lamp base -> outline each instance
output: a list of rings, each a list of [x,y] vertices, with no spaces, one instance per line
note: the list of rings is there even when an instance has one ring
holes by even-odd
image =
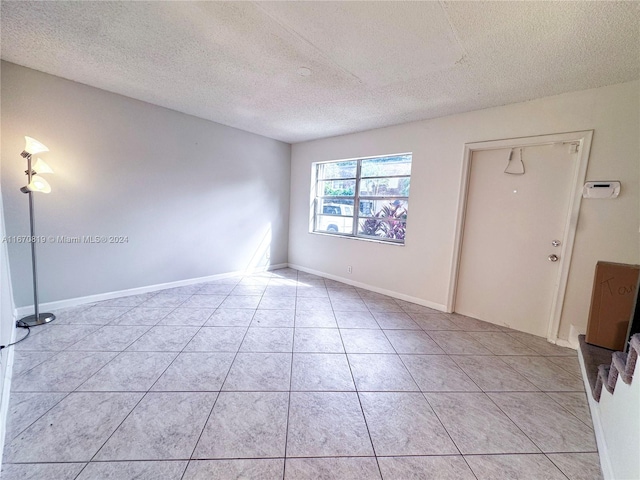
[[[51,322],[56,318],[54,314],[50,313],[40,313],[37,319],[35,315],[29,315],[19,320],[23,323],[31,327],[33,327]]]

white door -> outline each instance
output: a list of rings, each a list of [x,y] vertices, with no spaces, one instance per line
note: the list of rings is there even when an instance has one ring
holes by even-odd
[[[533,334],[546,337],[561,264],[561,251],[573,184],[573,174],[579,154],[571,152],[571,145],[558,143],[522,147],[523,175],[512,175],[505,173],[511,148],[472,152],[455,305],[455,311],[468,316]],[[519,149],[515,148],[509,171],[519,171]],[[557,255],[558,261],[551,261],[549,255]]]

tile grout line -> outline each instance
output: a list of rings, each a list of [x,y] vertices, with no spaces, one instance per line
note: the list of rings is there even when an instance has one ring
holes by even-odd
[[[467,466],[477,480],[477,477],[464,457],[459,447],[442,421],[433,407],[428,400],[425,394],[409,369],[393,344],[388,338],[384,329],[381,329],[385,337],[395,352],[400,361],[419,390],[419,393],[429,407],[456,449],[467,465]],[[369,310],[376,322],[378,323],[373,313]],[[426,335],[439,346],[428,334]],[[445,355],[448,356],[445,351]],[[471,380],[474,384],[473,380]]]
[[[190,344],[193,339],[205,326],[211,319],[214,314],[219,309],[218,305],[207,318],[181,350],[176,355],[170,363],[168,367],[156,378],[151,387],[144,392],[123,391],[129,393],[143,393],[142,397],[125,418],[116,428],[94,455],[83,467],[78,474],[79,477],[89,463],[100,463],[119,462],[119,460],[94,460],[95,457],[131,414],[146,397],[148,393],[151,393],[152,388],[156,385],[159,380],[174,363],[180,354],[184,352],[185,348]],[[289,400],[287,416],[287,420],[285,444],[285,454],[282,460],[284,461],[283,478],[286,472],[287,449],[289,425],[289,419],[291,408],[292,387],[293,375],[293,367],[295,352],[295,332],[304,328],[302,327],[298,327],[296,322],[297,304],[299,288],[298,287],[300,282],[299,277],[299,272],[296,271],[296,291],[294,308],[293,328],[293,339],[291,351],[291,356],[289,394]],[[190,461],[194,460],[193,455],[197,446],[200,441],[205,428],[213,412],[215,405],[217,402],[222,391],[222,386],[226,382],[232,367],[245,340],[249,330],[253,324],[253,320],[258,310],[257,307],[253,313],[252,319],[246,329],[238,347],[235,352],[234,358],[232,360],[226,375],[219,390],[215,400],[198,438],[196,442],[191,457],[185,460],[171,459],[160,459],[154,461],[186,461],[182,477],[186,474]],[[125,349],[120,351],[110,360],[87,379],[78,386],[74,391],[68,392],[66,394],[61,400],[44,413],[28,426],[24,429],[27,429],[45,415],[52,409],[56,407],[59,403],[65,400],[72,393],[77,393],[77,389],[79,388],[92,378],[100,371],[117,358],[123,353],[127,352],[126,348],[128,348],[153,328],[159,325],[160,322],[181,307],[189,299],[186,299],[179,305],[175,307],[155,324],[150,326],[147,330],[134,339]],[[48,360],[41,362],[18,375],[20,376],[51,360],[60,354],[67,351],[72,352],[80,352],[83,350],[68,350],[73,346],[83,341],[87,337],[95,333],[99,332],[107,326],[119,326],[111,324],[117,320],[117,319],[123,316],[128,312],[137,308],[141,308],[140,305],[129,308],[128,310],[112,320],[108,323],[103,325],[99,325],[97,329],[91,332],[62,350],[57,352],[52,352],[52,356]],[[349,358],[345,347],[341,329],[336,323],[337,329],[341,339],[342,347],[344,350],[344,354],[347,359],[351,375],[359,402],[361,410],[369,436],[373,451],[378,467],[378,471],[381,473],[380,465],[378,461],[378,456],[375,450],[375,446],[372,439],[367,420],[360,397],[360,393],[366,390],[359,390],[356,384]],[[528,439],[539,449],[536,443],[532,441],[526,433],[512,420],[510,416],[506,414],[488,394],[493,393],[497,394],[504,393],[514,393],[514,391],[497,391],[480,389],[480,392],[475,392],[484,394],[484,396],[488,397],[501,413],[513,423],[524,435]],[[595,453],[591,451],[585,452],[541,452],[537,453],[533,452],[523,453],[514,453],[478,454],[479,455],[544,455],[547,460],[553,464],[555,468],[561,472],[563,476],[567,476],[562,471],[549,457],[549,455],[559,453]],[[561,410],[569,413],[569,418],[575,418],[580,424],[584,424],[578,417],[567,408],[548,394],[554,392],[550,390],[549,391],[540,389],[534,392],[530,391],[526,391],[526,393],[544,393],[546,398],[558,405]],[[397,357],[400,358],[402,364],[409,374],[409,375],[416,384],[415,379],[407,367],[402,357],[398,352],[395,346],[390,341],[386,331],[380,327],[380,324],[374,316],[374,320],[378,326],[378,329],[382,331],[384,337],[390,344]],[[548,354],[539,353],[539,349],[535,349],[533,354],[528,356],[541,357],[547,359],[549,363],[553,364],[570,375],[573,373],[569,371],[561,366],[550,361],[547,357],[564,357],[571,358],[568,356],[556,353]],[[447,433],[449,434],[437,414],[430,405],[425,392],[418,390],[420,392],[425,400],[432,410]],[[515,369],[508,364],[506,359],[502,358],[506,355],[498,355],[492,352],[489,355],[500,359],[512,370],[519,374]],[[391,457],[411,457],[450,456],[445,454],[446,455],[388,455]],[[85,463],[83,462],[63,462],[50,461],[46,462],[19,462],[16,464],[28,464],[32,463],[36,464],[41,463]],[[357,289],[355,290],[360,298],[364,303],[369,313],[372,313],[371,308]],[[455,355],[446,353],[443,353],[468,376],[453,357]],[[425,330],[423,326],[419,324],[418,326],[419,330],[417,330],[425,333],[430,339],[429,331]],[[335,318],[335,312],[333,308],[333,303],[331,297],[329,297],[329,301],[334,318]],[[191,298],[199,293],[204,287],[203,286],[197,291],[188,296]],[[566,391],[560,390],[561,393],[576,393],[579,391],[577,390]],[[515,343],[520,343],[518,339],[513,336],[509,335]],[[335,456],[327,455],[328,458],[346,458],[341,456]],[[100,304],[93,304],[85,310],[89,310],[94,307]],[[413,319],[407,310],[400,306],[405,314],[408,314]],[[357,457],[370,458],[370,456],[365,456],[355,455],[352,457]],[[390,390],[369,390],[372,391],[391,392]],[[114,393],[121,392],[118,390],[110,390],[109,392]],[[469,377],[472,383],[478,385],[476,381]],[[141,461],[149,461],[148,459],[146,460],[131,460],[132,462]],[[266,289],[261,296],[261,299],[265,297]],[[408,329],[389,329],[392,330],[398,330],[405,331]],[[242,457],[233,457],[229,460],[234,460]],[[80,324],[61,324],[64,325],[71,325],[75,326]],[[223,297],[227,298],[231,295],[228,293]],[[460,329],[455,331],[460,331],[464,333],[469,333]],[[312,352],[315,353],[333,353],[331,352]],[[273,276],[269,279],[268,283],[272,282]],[[35,392],[17,392],[20,393],[37,393]],[[472,392],[455,392],[458,393],[474,393]],[[156,295],[163,292],[155,292],[154,295]],[[327,390],[318,390],[318,392],[324,392]],[[281,457],[268,457],[271,458],[278,459]],[[256,328],[264,328],[266,327],[256,326]],[[415,355],[424,355],[420,353],[415,353]],[[505,332],[499,332],[507,335],[509,334]],[[216,292],[210,295],[218,295]],[[470,454],[467,456],[473,456],[476,454]],[[464,458],[466,455],[459,454]],[[343,353],[336,353],[336,355],[340,355]],[[208,390],[203,392],[211,393]],[[528,348],[533,348],[524,344]],[[371,353],[371,355],[376,355],[376,353]],[[196,393],[193,391],[188,391],[191,393]],[[205,308],[203,307],[193,307],[196,308]],[[87,324],[91,326],[96,324]],[[265,390],[256,390],[262,392]],[[459,456],[457,454],[453,455],[451,456]],[[112,307],[116,308],[117,304]],[[259,352],[250,352],[253,353],[261,353]],[[582,389],[580,392],[585,393]],[[31,351],[23,351],[27,353]],[[533,385],[538,389],[537,385]],[[86,391],[90,393],[94,391]],[[308,457],[312,459],[316,457]],[[433,341],[438,345],[438,342]],[[219,352],[216,350],[210,350],[213,351]],[[266,353],[273,353],[271,352],[263,352]],[[470,467],[467,461],[467,466]],[[325,289],[327,288],[325,282]],[[286,276],[285,279],[289,279]],[[329,327],[332,329],[335,327]],[[471,472],[475,475],[471,469]],[[458,452],[460,452],[458,447]],[[590,426],[585,424],[588,427]]]
[[[19,374],[16,379],[28,373],[41,365],[49,362],[56,357],[67,351],[74,352],[73,350],[67,350],[72,346],[87,338],[89,336],[97,332],[109,324],[98,326],[100,327],[89,333],[70,345],[61,350],[55,352],[52,356]],[[59,393],[66,393],[66,395],[35,419],[19,432],[10,439],[10,441],[4,443],[8,444],[18,436],[29,428],[73,393],[75,393],[79,387],[85,383],[88,379],[80,383],[74,390]],[[15,391],[15,393],[58,393],[47,390],[48,391],[23,392]],[[119,353],[97,370],[99,371],[110,362],[119,356]],[[112,320],[112,321],[118,318],[137,307],[131,307],[131,308]],[[79,313],[88,311],[96,305],[93,305],[78,312]],[[61,324],[63,325],[74,326],[79,324]],[[43,350],[33,350],[33,352],[40,352]],[[96,324],[88,324],[92,326]],[[23,352],[29,352],[29,350]],[[93,376],[92,374],[89,378]]]
[[[151,330],[154,326],[150,326],[147,330],[134,340],[122,350],[118,351],[88,351],[86,352],[107,353],[116,353],[116,355],[99,368],[99,369],[79,384],[71,393],[75,393],[86,383],[118,358],[127,351],[127,347],[128,348],[140,338]],[[165,353],[163,352],[143,352],[146,353]],[[80,350],[76,352],[83,352]]]
[[[360,396],[357,384],[354,377],[351,364],[344,343],[341,330],[338,328],[339,333],[347,361],[347,364],[349,368],[354,386],[357,399],[360,406],[360,410],[365,424],[376,463],[381,480],[383,476],[378,457],[371,433],[369,427]],[[333,303],[330,298],[330,302],[334,316],[335,318],[335,312],[333,307]],[[356,290],[356,293],[360,294]]]
[[[484,394],[496,407],[513,425],[515,425],[520,432],[538,449],[540,454],[544,454],[544,452],[540,446],[513,420],[489,395],[483,392]],[[504,393],[509,393],[508,391]],[[537,393],[536,391],[532,393]]]
[[[42,365],[49,362],[54,358],[65,352],[75,352],[75,350],[69,350],[69,348],[84,340],[93,334],[98,332],[104,327],[109,325],[114,321],[137,307],[133,306],[116,317],[106,324],[101,325],[91,324],[85,324],[88,326],[98,326],[97,329],[80,338],[75,342],[69,345],[63,349],[55,352],[48,358],[17,375],[16,379],[24,375]],[[66,395],[47,410],[10,439],[12,440],[25,431],[45,415],[58,405],[72,393],[76,392],[79,387],[85,383],[88,379],[84,381],[73,390],[59,393],[66,393]],[[97,303],[81,309],[78,313],[87,312],[100,303]],[[119,356],[119,353],[106,363],[92,375],[88,378],[90,378],[112,361]],[[69,326],[86,325],[84,324],[75,324],[64,323],[51,325],[52,326],[62,325],[63,326]],[[20,352],[48,352],[44,350],[20,350]],[[26,392],[20,392],[16,391],[15,393],[39,393],[38,391]],[[52,393],[48,390],[41,393]],[[116,306],[108,308],[120,308]],[[154,293],[150,298],[156,295]],[[74,309],[79,307],[70,307]],[[122,306],[126,308],[127,306]]]
[[[12,437],[5,440],[5,447],[9,445],[12,441],[24,432],[54,408],[58,405],[72,393],[72,391],[68,392],[58,392],[61,393],[65,393],[65,395],[57,402],[39,416],[33,421],[26,426],[25,428],[21,429],[18,433],[12,434]],[[41,392],[11,392],[14,393],[44,393],[48,394],[53,393],[58,393],[56,392],[45,391]]]
[[[459,356],[466,357],[462,355],[455,354],[453,355],[448,355],[453,362],[468,378],[474,382],[479,389],[484,393],[514,392],[518,391],[522,392],[526,392],[529,390],[496,390],[486,389],[482,387],[477,381],[473,380],[471,376],[456,359],[455,357]],[[535,385],[526,378],[505,361],[496,355],[495,357],[502,363],[511,371],[535,388],[535,390],[531,390],[531,392],[538,392],[540,391],[539,387]]]
[[[214,314],[218,310],[219,306],[212,310],[214,310],[207,318],[198,329],[184,345],[183,347],[177,354],[169,364],[156,379],[152,384],[147,391],[147,393],[151,392],[153,388],[159,380],[167,371],[174,363],[177,358],[184,352],[187,347],[204,327]],[[170,312],[161,319],[153,326],[151,328],[157,327],[159,323],[173,313],[185,303],[188,299],[177,306]],[[203,285],[193,294],[188,298],[190,298],[197,294],[197,292],[203,289],[205,285]],[[128,349],[134,343],[129,345]]]
[[[444,351],[446,356],[460,369],[479,390],[478,392],[453,392],[456,393],[481,393],[495,404],[495,403],[477,383],[477,382],[470,377],[458,364],[452,357],[452,354],[447,353],[446,350],[421,327],[421,328],[427,335],[437,345]],[[438,415],[436,411],[430,403],[425,393],[420,388],[420,392],[438,420],[451,440],[458,450],[460,454],[464,460],[472,474],[477,478],[476,474],[467,461],[464,454],[461,452],[459,447]],[[524,434],[526,438],[530,440],[540,451],[539,453],[531,453],[537,455],[543,453],[535,442],[533,442],[519,426],[504,412],[496,404],[496,406],[511,422],[514,425]],[[398,356],[405,367],[409,374],[417,385],[417,383],[411,372],[404,362],[401,355],[397,351],[395,347],[389,339],[386,334],[385,330],[381,328],[385,336]],[[461,326],[459,332],[467,333]],[[494,455],[512,455],[514,454],[503,453]],[[499,357],[492,353],[491,357],[492,356]]]
[[[53,352],[52,356],[32,367],[20,373],[16,378],[18,378],[40,366],[51,361],[55,357],[67,351],[72,352],[74,350],[67,350],[72,346],[84,340],[91,335],[99,331],[110,323],[110,322],[115,320],[115,318],[106,324],[62,324],[48,325],[47,332],[51,327],[66,326],[72,327],[83,326],[94,326],[98,328],[78,338],[78,340],[59,350],[17,350],[16,353],[43,352]],[[132,307],[126,312],[124,312],[116,318],[118,318],[126,313],[136,307]]]
[[[499,411],[509,419],[527,438],[536,448],[538,448],[541,454],[548,454],[561,453],[559,452],[546,452],[522,429],[510,415],[501,408],[493,398],[485,393],[485,396],[497,407]],[[542,394],[546,395],[547,392],[541,391],[539,392],[489,392],[494,394],[499,393],[514,393],[537,394]],[[581,425],[585,424],[571,414],[571,417],[576,419]],[[557,404],[553,399],[547,396],[552,401]],[[565,410],[562,405],[558,405]],[[593,430],[591,427],[591,431],[593,434]],[[595,438],[594,440],[594,446],[595,444]],[[597,445],[596,450],[597,452]]]
[[[175,307],[169,312],[165,315],[160,318],[155,324],[148,326],[149,328],[126,346],[126,347],[118,352],[117,355],[107,362],[101,367],[92,375],[80,384],[73,392],[78,392],[78,389],[101,371],[108,365],[114,361],[126,352],[133,353],[131,352],[142,353],[172,353],[174,352],[158,351],[128,351],[128,347],[129,348],[155,327],[163,320],[178,309],[184,302],[184,300],[181,304]],[[173,363],[180,354],[181,350],[173,359],[165,369],[160,375],[153,383],[150,388],[145,391],[149,392],[153,387],[157,381],[166,371]],[[144,308],[146,307],[141,307],[137,306],[139,307],[134,307],[121,315],[112,320],[109,324],[104,325],[102,328],[109,326],[122,326],[120,325],[111,325],[112,322],[120,318],[131,311],[136,308]],[[99,329],[92,333],[97,333],[100,329]],[[156,297],[155,295],[150,298]],[[131,392],[129,391],[122,391],[125,392]],[[187,344],[191,341],[189,340]],[[106,392],[112,391],[110,390]],[[106,391],[99,391],[104,392]]]
[[[288,396],[287,416],[285,432],[285,438],[283,468],[282,479],[285,480],[287,463],[287,452],[288,442],[289,424],[291,408],[292,385],[293,377],[293,368],[295,347],[296,329],[297,299],[299,271],[296,271],[296,292],[293,317],[293,337],[291,347],[291,354],[290,377]]]
[[[544,457],[556,468],[556,470],[560,472],[567,480],[571,480],[568,476],[568,475],[564,473],[560,467],[554,462],[553,461],[547,454],[548,453],[543,452]]]
[[[545,454],[536,442],[533,441],[512,418],[503,411],[500,407],[473,379],[467,375],[472,382],[479,388],[479,392],[447,392],[450,393],[466,393],[471,394],[476,393],[480,393],[487,397],[506,418],[539,450],[540,451],[535,453],[531,452],[526,454],[534,454],[538,455],[541,454]],[[532,392],[528,391],[522,392],[515,392],[511,391],[505,392],[488,392],[491,393],[545,393],[539,390]],[[493,455],[515,455],[522,454],[524,453],[501,453]],[[446,355],[462,370],[462,368],[455,361],[450,354]],[[431,405],[424,391],[422,393],[430,407]],[[438,418],[437,412],[431,407]],[[473,471],[470,465],[468,465],[471,470]],[[446,426],[443,425],[446,431]],[[534,387],[538,388],[535,384]],[[430,392],[433,393],[438,393],[436,392]]]
[[[534,452],[512,453],[476,453],[462,454],[458,453],[418,455],[403,455],[399,454],[387,455],[381,455],[381,458],[413,458],[436,457],[490,457],[511,456],[515,455],[519,456],[564,455],[597,455],[596,451],[563,451],[561,452],[552,452],[544,453]],[[109,464],[110,463],[135,463],[158,462],[188,462],[190,458],[182,458],[159,459],[153,460],[146,459],[126,460],[97,460],[91,463]],[[231,456],[229,457],[194,459],[198,461],[237,460],[264,460],[285,459],[281,456],[257,457],[235,457]],[[334,455],[313,456],[289,457],[293,459],[308,459],[331,458],[337,459],[346,458],[374,458],[370,455],[361,455],[348,456]],[[13,465],[52,464],[73,464],[88,463],[85,461],[36,461],[32,462],[15,462],[9,463]]]
[[[216,405],[222,393],[222,389],[234,364],[242,344],[255,315],[256,309],[246,329],[241,341],[238,344],[238,346],[233,358],[229,365],[229,368],[223,380],[220,385],[220,389],[217,393],[216,397],[204,422],[202,428],[193,448],[188,460],[187,459],[187,464],[180,478],[182,480],[188,469],[189,465],[193,459],[195,452],[213,412]],[[200,328],[196,334],[201,331],[215,313],[215,310]],[[216,310],[217,311],[219,307],[229,296],[227,293],[224,300],[222,300]],[[183,349],[196,337],[195,336],[187,343]]]
[[[77,478],[93,460],[96,456],[130,416],[133,412],[146,397],[156,383],[173,363],[175,360],[202,328],[202,325],[194,334],[189,341],[185,343],[184,347],[177,353],[173,359],[152,384],[143,394],[139,400],[97,450],[91,458],[85,465],[78,474]],[[185,303],[187,299],[186,299],[178,305],[170,312],[169,312],[149,328],[148,332],[171,313]],[[126,348],[129,348],[134,342],[133,342]],[[133,393],[141,393],[139,392],[130,392]],[[114,359],[118,357],[118,354]]]
[[[51,351],[53,350],[18,350],[13,354],[26,353],[38,353],[43,352],[45,353],[50,352],[51,356],[46,359],[41,361],[35,365],[24,370],[14,377],[12,377],[12,382],[18,378],[38,367],[50,361],[65,350]],[[15,359],[14,364],[15,366]]]
[[[583,421],[573,412],[572,412],[565,406],[549,395],[549,393],[580,393],[585,396],[585,401],[588,402],[588,400],[586,397],[586,392],[566,392],[562,391],[560,392],[542,391],[539,393],[543,393],[549,398],[557,404],[564,410],[569,413],[572,417],[577,419],[580,422],[590,428],[590,430],[594,431],[593,426],[590,426]],[[586,403],[586,408],[589,409],[588,403]]]

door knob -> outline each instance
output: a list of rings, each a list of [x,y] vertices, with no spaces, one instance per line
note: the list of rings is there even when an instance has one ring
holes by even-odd
[[[553,254],[552,254],[548,256],[548,260],[552,262],[557,262],[559,258],[557,255]]]

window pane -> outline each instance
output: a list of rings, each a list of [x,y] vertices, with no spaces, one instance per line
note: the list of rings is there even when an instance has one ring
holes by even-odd
[[[362,179],[360,182],[360,196],[367,196],[382,197],[396,196],[409,197],[410,182],[410,177],[392,177],[394,178]]]
[[[315,163],[316,181],[313,227],[315,232],[330,233],[347,236],[363,237],[396,243],[404,244],[409,197],[412,154],[319,163]]]
[[[380,220],[376,218],[369,218],[367,219],[361,219],[359,222],[358,235],[383,239],[396,240],[404,244],[406,229],[406,222],[399,220]]]
[[[326,215],[317,215],[316,220],[316,227],[315,231],[321,232],[353,234],[353,217],[341,217]]]
[[[352,178],[356,178],[357,166],[357,160],[351,161],[323,163],[318,165],[318,179],[329,179]]]
[[[333,181],[324,181],[318,182],[318,195],[321,196],[351,196],[351,197],[355,195],[355,180],[335,180]]]
[[[353,216],[354,210],[354,200],[340,199],[318,199],[317,213],[327,215],[342,215]]]
[[[385,157],[362,160],[361,171],[361,177],[389,176],[396,175],[410,175],[411,171],[411,155],[398,155],[400,156]]]
[[[408,208],[408,201],[396,199],[384,199],[380,200],[361,200],[359,207],[359,215],[362,217],[375,217],[379,218],[390,217],[406,220]]]

